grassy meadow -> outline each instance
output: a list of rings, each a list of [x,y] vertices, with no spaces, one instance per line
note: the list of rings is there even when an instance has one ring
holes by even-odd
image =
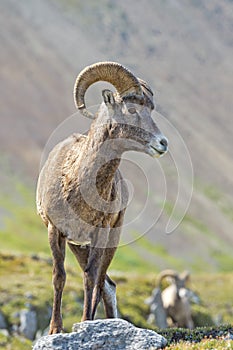
[[[35,195],[33,191],[15,180],[11,183],[16,197],[12,198],[3,190],[0,200],[3,216],[0,233],[1,246],[0,251],[0,310],[5,316],[9,325],[18,324],[16,311],[23,309],[30,302],[32,308],[38,311],[39,316],[39,329],[45,329],[48,324],[48,311],[52,303],[52,286],[51,279],[52,265],[47,238],[46,230],[36,213],[34,201]],[[197,327],[212,327],[210,333],[210,340],[205,337],[208,332],[208,328],[198,328],[193,331],[183,330],[160,330],[169,341],[168,349],[233,349],[232,340],[226,339],[230,326],[224,326],[220,337],[216,340],[216,323],[228,325],[233,323],[232,291],[233,287],[233,273],[228,272],[210,273],[212,274],[193,272],[190,286],[200,297],[201,301],[200,305],[193,305],[193,318]],[[130,245],[126,245],[119,248],[110,269],[110,274],[117,283],[118,304],[120,316],[140,327],[148,327],[157,331],[157,327],[149,325],[146,321],[150,310],[144,301],[151,293],[156,284],[156,271],[152,263],[146,262],[138,255],[136,250]],[[83,295],[82,280],[82,272],[67,248],[67,281],[63,301],[63,319],[66,332],[70,332],[73,324],[81,320]],[[31,345],[30,341],[12,334],[8,336],[0,332],[0,349],[29,349]],[[165,258],[167,254],[163,247],[150,244],[145,237],[136,242],[141,248]],[[169,264],[179,269],[180,262],[168,257]],[[103,312],[100,306],[97,317],[103,317]]]

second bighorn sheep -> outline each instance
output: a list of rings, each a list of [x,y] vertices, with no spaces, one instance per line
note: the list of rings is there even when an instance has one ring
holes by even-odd
[[[195,297],[197,297],[194,292],[193,292],[186,287],[186,285],[189,279],[190,275],[188,271],[185,271],[179,274],[173,270],[164,270],[159,274],[158,279],[158,283],[161,287],[161,283],[164,278],[169,279],[170,285],[163,290],[161,296],[164,309],[168,318],[170,318],[173,324],[179,327],[183,327],[193,329],[194,325],[192,318],[190,300]]]
[[[115,253],[120,237],[121,228],[128,199],[127,188],[118,169],[123,152],[132,150],[146,153],[153,157],[159,157],[167,151],[167,140],[160,131],[151,117],[151,113],[154,107],[153,100],[153,94],[147,83],[137,78],[125,67],[115,62],[100,62],[85,68],[78,76],[75,84],[74,95],[76,105],[81,113],[85,116],[94,119],[87,135],[74,134],[58,144],[51,152],[39,176],[37,191],[37,209],[43,221],[48,228],[49,241],[53,257],[53,274],[54,296],[52,315],[49,334],[62,332],[61,302],[66,276],[64,265],[66,242],[74,254],[84,272],[84,307],[82,320],[94,320],[96,309],[101,299],[103,299],[106,317],[117,317],[115,285],[107,274],[107,270]],[[94,117],[86,108],[84,96],[88,87],[98,81],[105,81],[111,83],[116,89],[116,94],[109,90],[102,90],[103,101]]]

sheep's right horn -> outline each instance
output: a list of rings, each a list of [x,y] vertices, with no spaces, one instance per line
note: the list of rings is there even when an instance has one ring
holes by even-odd
[[[90,118],[93,118],[93,115],[87,111],[84,97],[85,93],[89,86],[96,82],[101,81],[106,81],[112,84],[116,89],[118,93],[122,98],[133,93],[134,94],[142,97],[143,95],[142,89],[140,83],[136,77],[126,68],[120,64],[115,62],[100,62],[95,64],[94,64],[87,67],[79,74],[76,80],[74,87],[74,97],[75,103],[77,107],[82,113],[84,115]]]
[[[190,272],[186,270],[182,272],[179,274],[179,279],[183,281],[187,281],[190,277]]]

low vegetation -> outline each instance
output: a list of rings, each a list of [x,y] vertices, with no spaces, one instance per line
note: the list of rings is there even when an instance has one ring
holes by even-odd
[[[213,325],[217,318],[224,324],[233,324],[233,311],[231,302],[233,285],[233,274],[221,274],[209,276],[193,276],[192,286],[201,295],[202,305],[193,307],[193,314],[196,325],[203,326],[192,331],[182,329],[164,330],[159,330],[154,326],[149,326],[146,321],[149,311],[144,301],[150,294],[155,285],[155,275],[149,275],[121,273],[113,270],[109,273],[117,283],[119,310],[121,317],[140,327],[148,327],[164,335],[169,341],[168,349],[187,349],[189,345],[193,349],[201,349],[200,340],[204,349],[231,349],[233,341],[227,338],[229,333],[233,333],[233,328],[228,325],[217,327]],[[5,316],[10,329],[19,322],[17,318],[17,311],[27,308],[29,304],[39,315],[39,327],[42,332],[48,325],[49,311],[52,304],[51,259],[45,256],[31,255],[13,255],[0,253],[0,310]],[[65,330],[69,333],[73,324],[80,321],[82,310],[83,291],[82,286],[81,272],[77,266],[67,265],[67,282],[63,302],[63,315]],[[14,332],[9,336],[0,334],[0,349],[28,349],[30,342],[22,337],[15,336]],[[103,314],[100,306],[97,317],[102,318]],[[206,323],[212,326],[206,328]]]
[[[181,261],[169,256],[167,251],[161,246],[150,243],[144,236],[135,243],[134,247],[130,245],[121,246],[118,250],[110,269],[110,274],[117,283],[118,304],[120,316],[140,327],[148,327],[164,335],[169,341],[168,349],[233,349],[233,345],[229,335],[233,330],[228,324],[233,324],[233,307],[232,302],[233,272],[206,273],[200,274],[199,269],[191,275],[191,282],[190,287],[200,296],[201,304],[192,306],[193,316],[196,327],[201,327],[192,331],[181,329],[159,330],[154,326],[148,325],[146,321],[149,313],[148,305],[143,302],[151,293],[156,284],[156,275],[158,271],[150,261],[145,262],[134,248],[137,247],[153,255],[158,255],[168,261],[169,266],[174,266],[179,270],[183,269]],[[30,307],[34,308],[39,316],[38,326],[42,332],[48,325],[52,302],[52,264],[47,240],[46,229],[35,214],[34,194],[31,190],[14,180],[12,184],[12,193],[15,193],[15,198],[8,197],[8,190],[0,196],[0,204],[4,215],[0,229],[1,250],[0,255],[0,310],[6,318],[10,331],[9,335],[0,331],[0,350],[25,350],[30,348],[31,342],[15,332],[13,325],[19,325],[18,311]],[[67,249],[67,281],[63,301],[63,315],[65,331],[70,332],[73,323],[81,321],[83,294],[81,271],[73,257]],[[100,306],[97,317],[102,317],[103,313]],[[220,324],[225,324],[225,326],[215,326]],[[155,271],[149,274],[148,271]]]

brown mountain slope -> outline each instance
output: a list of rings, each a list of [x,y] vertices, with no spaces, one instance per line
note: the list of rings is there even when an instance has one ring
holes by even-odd
[[[180,139],[173,131],[178,130],[190,152],[194,173],[194,190],[188,215],[174,235],[164,235],[165,226],[177,196],[179,180],[176,169],[169,156],[161,160],[167,183],[168,196],[166,210],[156,226],[148,235],[153,242],[163,244],[171,255],[195,260],[199,256],[203,261],[212,264],[214,254],[229,254],[233,242],[232,227],[232,175],[233,171],[232,152],[233,124],[232,120],[233,100],[231,96],[233,91],[233,4],[230,0],[208,2],[204,1],[167,0],[149,1],[115,1],[107,0],[96,1],[52,0],[29,1],[2,0],[0,6],[1,31],[0,36],[0,95],[1,117],[0,140],[1,154],[9,155],[15,168],[24,171],[36,180],[42,151],[49,136],[62,121],[75,112],[72,95],[73,83],[78,72],[86,65],[101,60],[112,60],[121,62],[150,83],[157,92],[158,110],[172,123],[173,129],[162,118],[157,121],[170,141],[170,149],[178,166],[182,190],[176,215],[178,220],[182,215],[191,190],[191,174],[190,165]],[[129,214],[129,220],[145,201],[146,184],[132,177],[126,168],[126,173],[134,183],[137,195]],[[149,165],[146,174],[154,172],[156,181],[150,180],[153,201],[162,199],[165,192],[161,192],[159,165]],[[130,231],[145,232],[146,222],[154,222],[160,207],[156,202],[157,210],[151,205]],[[91,88],[88,97],[88,105],[94,105],[100,101],[99,89]],[[86,123],[81,121],[76,124],[61,129],[61,134],[79,130],[80,125],[85,129]],[[147,168],[148,159],[142,158],[141,163]],[[142,256],[148,255],[141,249]]]

